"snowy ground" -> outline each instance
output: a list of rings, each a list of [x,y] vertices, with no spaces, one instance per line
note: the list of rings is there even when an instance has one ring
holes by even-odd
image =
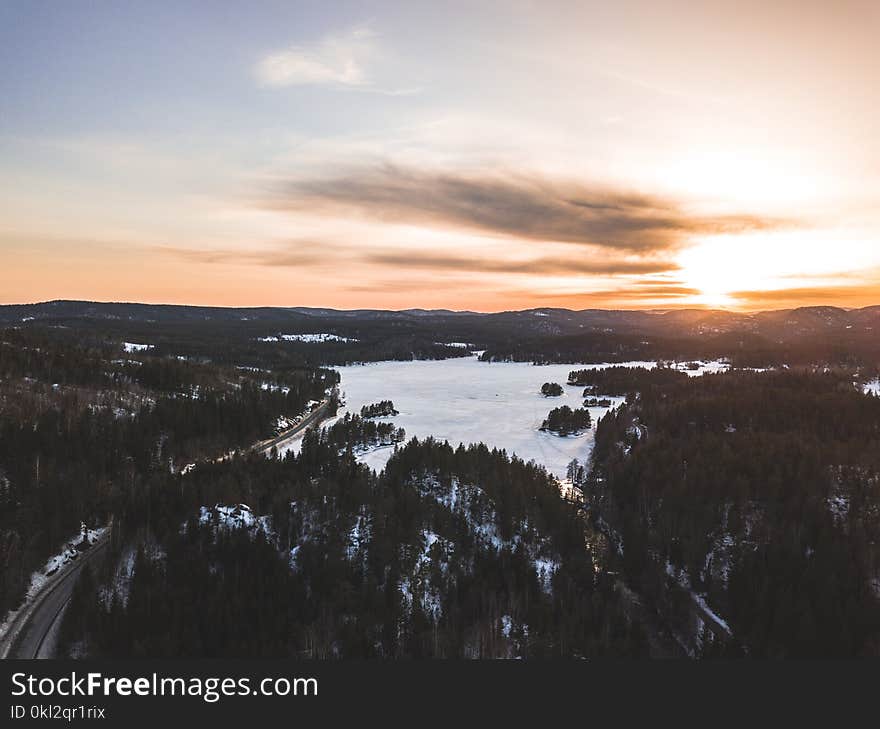
[[[730,369],[730,364],[725,360],[702,361],[698,360],[693,362],[678,362],[673,364],[674,368],[684,372],[691,376],[700,376],[706,374],[712,374],[721,372],[725,372]],[[697,364],[697,369],[691,369],[691,364]],[[752,371],[761,372],[766,370],[760,369],[752,369]]]
[[[573,408],[582,406],[584,388],[565,384],[571,370],[608,366],[563,364],[536,366],[526,363],[486,363],[472,357],[433,361],[383,362],[338,368],[347,410],[357,413],[363,405],[391,398],[400,415],[387,419],[406,430],[407,438],[433,436],[456,444],[478,442],[505,449],[526,460],[535,460],[560,478],[564,477],[567,464],[574,458],[584,461],[592,450],[593,431],[577,436],[561,437],[537,430],[550,410],[565,403]],[[377,470],[382,468],[394,450],[387,447],[362,455],[361,460]],[[563,384],[564,394],[559,397],[543,397],[539,389],[545,381]],[[721,363],[701,363],[700,369],[688,373],[696,375],[723,369]],[[594,423],[607,412],[607,407],[590,408]],[[655,362],[629,362],[628,366],[655,367]],[[611,399],[615,407],[624,401],[620,397]]]
[[[538,429],[551,409],[564,404],[574,408],[583,406],[583,387],[566,385],[570,370],[608,367],[612,365],[557,364],[537,366],[527,363],[486,363],[474,356],[442,360],[390,361],[338,367],[345,404],[338,414],[359,413],[362,406],[384,400],[392,400],[400,415],[383,419],[405,429],[408,438],[433,436],[456,445],[483,442],[492,447],[502,448],[526,460],[534,460],[562,479],[569,461],[576,458],[582,462],[589,458],[593,443],[595,424],[609,409],[601,407],[589,408],[594,424],[593,429],[578,436],[560,437]],[[382,469],[394,451],[393,446],[384,446],[359,455],[358,459],[377,471]],[[685,370],[691,376],[726,370],[728,365],[722,362],[701,362],[698,370]],[[556,382],[564,386],[564,395],[557,397],[544,397],[539,393],[543,382]],[[279,455],[299,449],[301,437],[279,449]],[[625,366],[654,368],[656,362],[626,362]],[[621,397],[612,397],[615,408],[625,400]],[[331,425],[337,418],[330,418],[323,426]]]
[[[863,386],[863,390],[865,394],[873,395],[880,397],[880,379],[876,379],[867,383]]]
[[[455,444],[483,442],[492,447],[503,448],[526,460],[534,459],[562,478],[568,463],[574,458],[584,460],[589,454],[594,439],[591,431],[578,436],[561,437],[537,430],[550,410],[564,404],[574,408],[583,406],[583,387],[565,385],[569,371],[585,367],[571,364],[536,366],[526,363],[486,363],[472,357],[431,361],[383,362],[337,368],[342,378],[340,386],[346,403],[344,411],[357,413],[363,405],[390,398],[400,415],[385,419],[406,430],[407,438],[432,436]],[[381,469],[393,453],[393,448],[385,447],[364,454],[359,458],[375,469]],[[559,397],[545,397],[540,394],[541,385],[547,381],[563,384],[565,393]],[[606,413],[607,408],[590,408],[594,421]],[[613,398],[615,406],[624,398]]]
[[[315,334],[283,334],[276,336],[268,336],[257,339],[258,341],[263,342],[295,341],[307,343],[344,342],[356,342],[359,340],[344,337],[329,333],[319,333]]]
[[[44,568],[42,578],[37,572],[32,578],[32,584],[36,581],[38,582],[44,578],[52,575],[61,570],[67,565],[79,558],[80,554],[75,545],[82,539],[82,533],[80,532],[70,540],[59,554],[55,555],[48,560]],[[104,528],[96,529],[88,529],[88,539],[89,543],[94,543],[104,532]]]

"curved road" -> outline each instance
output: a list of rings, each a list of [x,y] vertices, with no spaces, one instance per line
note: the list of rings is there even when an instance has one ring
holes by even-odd
[[[29,603],[23,607],[11,622],[6,633],[0,641],[0,658],[15,658],[28,659],[53,657],[57,634],[64,611],[68,604],[80,572],[85,565],[93,562],[103,554],[109,542],[109,527],[96,541],[88,551],[82,553],[78,559],[63,572],[48,581]]]

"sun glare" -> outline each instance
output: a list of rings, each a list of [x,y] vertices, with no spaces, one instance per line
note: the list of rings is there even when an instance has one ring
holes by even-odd
[[[745,305],[746,294],[751,294],[814,285],[819,278],[826,284],[844,285],[853,281],[849,277],[851,270],[841,270],[840,261],[845,259],[850,266],[870,265],[871,252],[861,241],[837,240],[807,231],[712,236],[701,240],[695,245],[683,251],[678,258],[681,278],[685,285],[700,292],[691,302],[695,304],[720,307],[736,307]]]
[[[713,237],[683,252],[679,259],[682,278],[687,286],[699,290],[700,294],[695,298],[694,303],[710,306],[731,306],[736,304],[735,298],[731,296],[732,292],[750,290],[761,290],[767,288],[770,283],[766,272],[754,255],[754,244],[740,239],[732,246],[730,241]]]

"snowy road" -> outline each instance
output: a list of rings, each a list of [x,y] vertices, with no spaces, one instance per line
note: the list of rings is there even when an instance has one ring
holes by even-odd
[[[325,400],[302,420],[298,424],[275,437],[254,445],[253,450],[258,453],[269,454],[274,446],[280,454],[290,448],[292,443],[301,440],[307,428],[318,424],[327,417],[328,402]]]
[[[109,542],[110,529],[106,529],[92,547],[62,573],[46,583],[42,590],[36,594],[30,602],[22,608],[12,621],[0,642],[0,658],[17,659],[54,658],[54,650],[61,621],[79,575],[85,565],[93,563],[102,556]]]

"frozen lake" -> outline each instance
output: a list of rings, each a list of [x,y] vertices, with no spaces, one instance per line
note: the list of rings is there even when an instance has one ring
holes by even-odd
[[[339,413],[359,413],[361,406],[383,400],[392,400],[400,415],[387,419],[406,430],[407,438],[432,436],[455,445],[481,442],[543,465],[560,478],[564,478],[567,464],[574,458],[584,461],[589,458],[593,442],[595,423],[608,408],[590,408],[594,429],[579,436],[561,437],[540,431],[539,427],[551,409],[566,404],[573,408],[582,407],[584,387],[565,385],[570,370],[610,366],[566,364],[534,366],[528,363],[485,363],[473,357],[437,361],[381,362],[335,368],[341,373],[341,389],[346,404]],[[361,455],[360,460],[381,471],[394,449],[386,447]],[[564,394],[559,397],[543,397],[539,389],[545,381],[563,384]],[[688,373],[694,375],[725,368],[719,363],[705,363],[699,370]],[[628,362],[627,366],[655,367],[655,362]],[[611,398],[616,407],[624,398]]]

